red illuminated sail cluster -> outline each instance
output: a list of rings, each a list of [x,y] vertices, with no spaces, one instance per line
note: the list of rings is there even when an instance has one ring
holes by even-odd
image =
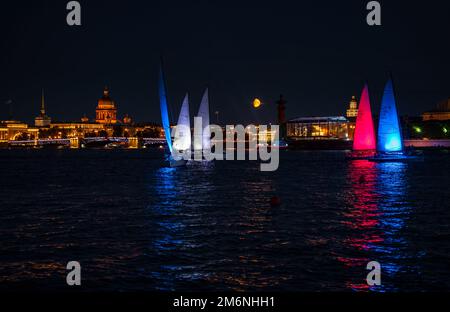
[[[353,146],[353,150],[358,151],[376,150],[376,143],[374,127],[372,116],[369,94],[367,83],[364,88],[362,93],[358,110],[358,114],[356,122]]]

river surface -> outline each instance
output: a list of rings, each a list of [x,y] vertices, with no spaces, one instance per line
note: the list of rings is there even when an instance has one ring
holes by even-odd
[[[241,161],[218,161],[208,165],[192,164],[185,168],[168,168],[164,165],[162,152],[155,150],[0,150],[0,290],[17,290],[62,291],[66,290],[66,264],[70,261],[81,262],[82,291],[197,291],[369,291],[391,292],[404,291],[450,291],[450,154],[444,152],[426,153],[423,160],[404,163],[375,163],[345,160],[345,152],[281,152],[280,168],[274,172],[260,172],[259,162]],[[366,283],[367,265],[371,260],[381,263],[382,285],[369,288]],[[271,207],[270,199],[277,195],[281,201],[281,206]]]

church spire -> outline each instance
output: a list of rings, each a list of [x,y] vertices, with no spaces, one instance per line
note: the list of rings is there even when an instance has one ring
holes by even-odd
[[[40,111],[42,116],[45,116],[45,104],[44,93],[44,89],[42,89],[41,102],[41,109]]]
[[[35,126],[38,127],[48,127],[51,123],[51,118],[46,115],[45,104],[44,89],[42,89],[41,98],[41,107],[39,117],[38,115],[35,119]]]
[[[110,97],[109,96],[109,90],[108,86],[106,86],[104,87],[103,96],[106,98]]]

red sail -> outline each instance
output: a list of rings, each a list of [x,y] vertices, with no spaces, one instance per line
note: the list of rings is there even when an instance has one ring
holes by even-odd
[[[356,123],[353,146],[353,150],[357,151],[374,150],[376,149],[376,142],[372,115],[369,94],[367,83],[363,90],[360,101]]]

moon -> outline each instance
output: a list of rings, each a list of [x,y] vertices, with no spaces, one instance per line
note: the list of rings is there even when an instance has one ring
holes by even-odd
[[[253,107],[257,109],[258,108],[262,105],[262,103],[260,99],[256,98],[253,100]]]

